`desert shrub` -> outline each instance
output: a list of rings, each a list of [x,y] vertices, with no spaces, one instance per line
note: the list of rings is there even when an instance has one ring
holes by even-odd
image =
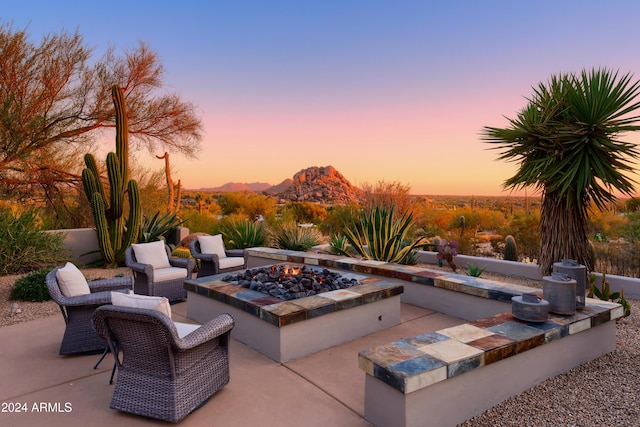
[[[388,209],[393,207],[395,212],[399,214],[409,211],[412,203],[409,196],[410,186],[402,184],[398,182],[386,182],[382,180],[374,184],[365,183],[360,186],[364,192],[364,197],[363,206],[365,210],[369,211],[377,207],[384,207]]]
[[[27,274],[17,280],[11,290],[10,299],[14,300],[34,302],[41,302],[51,300],[46,284],[46,276],[50,270],[46,269],[38,269]]]
[[[300,227],[295,223],[289,222],[285,222],[272,227],[271,231],[273,244],[278,248],[283,249],[299,251],[307,251],[313,247],[322,243],[322,234],[314,227]]]
[[[60,233],[47,233],[41,230],[37,216],[34,210],[15,215],[9,209],[1,209],[0,214],[0,234],[2,238],[0,242],[0,275],[14,274],[54,266],[69,259],[71,255],[69,250],[63,247],[64,235]]]
[[[265,195],[252,193],[237,192],[224,193],[217,197],[217,202],[221,209],[223,215],[240,214],[247,215],[250,219],[254,219],[261,215],[265,217],[272,215],[276,209],[276,200]]]
[[[357,206],[353,205],[336,205],[328,208],[327,210],[327,214],[318,227],[323,234],[328,235],[334,235],[343,234],[345,228],[354,221],[354,219],[358,217],[361,209]]]
[[[219,221],[217,217],[206,213],[198,213],[197,210],[186,209],[180,211],[180,217],[185,220],[191,233],[200,232],[206,233],[212,235],[216,234],[219,226]]]
[[[308,202],[294,202],[286,204],[283,208],[283,214],[294,219],[297,223],[312,223],[318,225],[327,217],[327,209],[320,204]]]

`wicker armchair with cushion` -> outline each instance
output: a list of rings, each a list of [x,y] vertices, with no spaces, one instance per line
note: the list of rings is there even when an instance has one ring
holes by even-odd
[[[107,346],[106,341],[97,335],[92,324],[92,317],[96,308],[105,304],[111,304],[111,291],[120,291],[125,292],[133,288],[133,277],[120,277],[109,279],[101,279],[87,282],[81,271],[72,263],[68,263],[63,267],[57,267],[48,273],[46,277],[46,284],[51,297],[60,307],[66,326],[59,352],[61,355],[83,353],[97,353],[103,351]]]
[[[172,257],[169,246],[162,241],[134,244],[125,250],[125,260],[126,266],[132,269],[135,280],[134,289],[136,294],[167,297],[171,302],[186,299],[186,292],[183,287],[183,281],[191,279],[195,264],[195,260],[187,258]]]
[[[190,250],[192,257],[200,261],[197,277],[209,276],[238,270],[245,269],[247,264],[246,254],[244,250],[226,250],[223,243],[222,235],[218,234],[213,236],[199,236],[190,242]]]
[[[94,321],[97,332],[106,339],[116,359],[118,373],[110,407],[121,411],[171,422],[178,422],[209,399],[215,393],[229,382],[229,344],[230,332],[234,326],[233,318],[227,314],[223,314],[200,326],[174,323],[164,311],[168,305],[154,302],[155,308],[141,308],[147,304],[138,300],[129,306],[110,305],[101,307],[95,312]]]

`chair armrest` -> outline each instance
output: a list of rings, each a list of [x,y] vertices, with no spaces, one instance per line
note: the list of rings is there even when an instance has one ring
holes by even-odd
[[[134,271],[140,273],[146,274],[148,276],[152,276],[153,274],[153,269],[152,265],[148,264],[144,264],[136,262],[130,262],[126,265]]]
[[[169,260],[170,265],[174,267],[186,268],[188,271],[190,275],[193,270],[194,270],[196,264],[195,260],[190,258],[170,257]]]
[[[99,279],[88,282],[92,294],[93,293],[105,291],[126,290],[133,289],[133,277],[119,277],[107,279]]]
[[[216,254],[193,253],[192,255],[194,258],[210,262],[218,263],[219,261],[219,256]]]
[[[245,252],[244,249],[227,249],[229,250],[225,250],[226,255],[229,257],[243,257]]]
[[[102,291],[104,292],[99,292],[83,295],[71,297],[63,297],[60,302],[60,305],[67,306],[89,306],[94,305],[98,306],[100,305],[111,304],[111,291]]]
[[[201,326],[196,330],[181,339],[177,339],[175,343],[177,348],[181,350],[187,350],[195,347],[231,331],[235,325],[233,317],[230,314],[224,313],[212,319]]]

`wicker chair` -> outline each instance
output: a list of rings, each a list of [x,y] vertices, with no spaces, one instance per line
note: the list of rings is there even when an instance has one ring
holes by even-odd
[[[176,326],[167,315],[151,309],[116,306],[102,306],[95,312],[94,323],[99,334],[106,339],[116,358],[118,373],[110,407],[121,411],[171,422],[177,422],[204,403],[216,392],[229,382],[229,344],[230,332],[234,326],[234,319],[228,314],[223,314],[209,321],[182,338],[178,334]],[[118,350],[122,352],[122,360],[118,355]]]
[[[91,294],[69,297],[62,295],[55,272],[62,267],[57,267],[47,274],[46,279],[47,288],[52,299],[60,307],[66,326],[59,353],[62,355],[83,353],[87,354],[103,352],[107,345],[106,341],[97,335],[92,323],[92,317],[96,308],[102,305],[111,303],[111,291],[127,291],[132,289],[133,283],[133,277],[123,277],[108,279],[101,279],[88,282]]]
[[[159,277],[165,269],[154,269],[152,265],[138,262],[133,247],[127,248],[125,252],[125,262],[126,266],[132,269],[135,280],[134,289],[136,294],[154,296],[163,296],[167,298],[172,302],[185,299],[187,295],[186,291],[183,287],[184,281],[192,278],[193,271],[196,264],[194,259],[186,258],[172,257],[170,248],[166,244],[164,245],[168,260],[171,268],[176,269],[177,268],[186,269],[186,273],[177,278],[171,278],[167,280],[160,280]]]
[[[197,273],[197,277],[209,276],[223,273],[245,269],[247,265],[247,259],[244,249],[231,249],[233,250],[222,249],[227,256],[221,258],[218,254],[212,253],[202,253],[200,243],[196,238],[190,242],[190,251],[193,258],[200,260],[200,264]]]

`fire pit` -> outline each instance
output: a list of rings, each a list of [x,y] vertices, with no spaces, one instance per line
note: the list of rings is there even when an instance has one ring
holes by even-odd
[[[282,362],[304,356],[400,323],[400,296],[405,286],[398,280],[371,275],[302,264],[283,264],[255,266],[243,272],[202,277],[185,281],[185,288],[188,292],[187,305],[187,317],[203,323],[221,313],[229,313],[234,317],[235,325],[232,336],[278,362]]]
[[[238,286],[269,295],[287,301],[341,289],[345,289],[361,284],[356,278],[349,278],[325,268],[315,268],[307,266],[297,267],[286,265],[274,265],[270,267],[248,269],[243,273],[224,276],[222,280]]]

